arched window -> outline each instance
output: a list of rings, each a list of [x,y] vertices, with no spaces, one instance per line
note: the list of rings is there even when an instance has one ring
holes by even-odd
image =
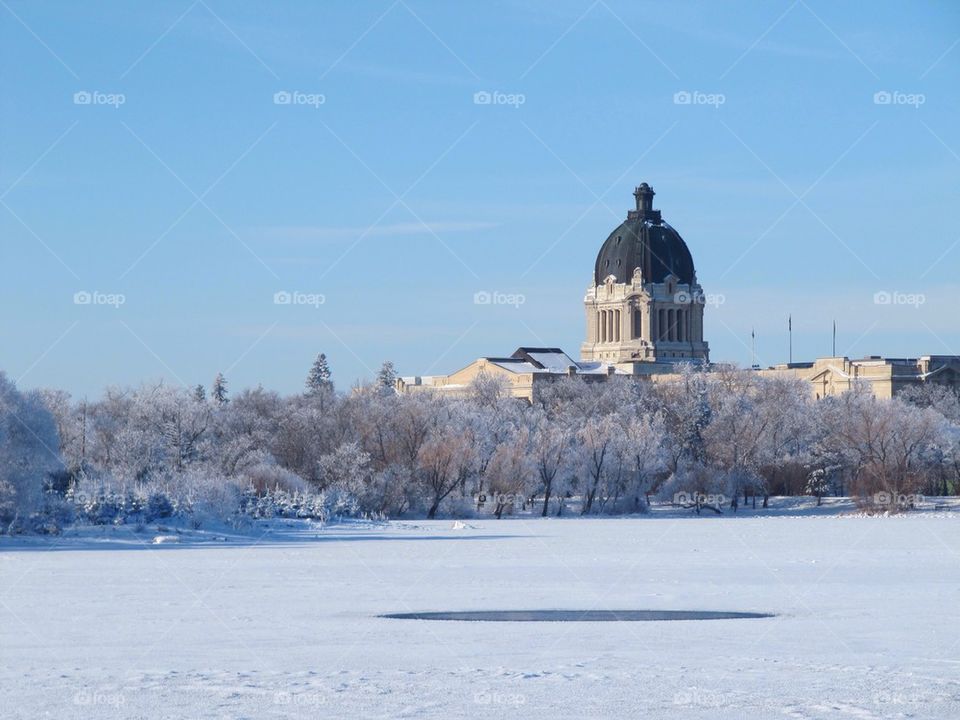
[[[633,309],[633,326],[632,339],[638,339],[642,337],[642,314],[640,308]]]

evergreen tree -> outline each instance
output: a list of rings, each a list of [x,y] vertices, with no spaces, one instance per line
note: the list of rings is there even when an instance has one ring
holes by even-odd
[[[227,394],[227,382],[222,373],[218,373],[211,389],[211,395],[214,401],[220,405],[224,405],[229,402]]]
[[[204,402],[206,399],[206,390],[202,384],[198,384],[193,391],[193,395],[194,399],[198,402]]]
[[[377,375],[377,387],[378,391],[384,394],[392,394],[395,390],[396,378],[397,378],[394,365],[391,361],[385,361]]]
[[[333,387],[332,375],[324,353],[320,353],[313,364],[306,380],[307,395],[318,395],[328,393],[333,391]]]

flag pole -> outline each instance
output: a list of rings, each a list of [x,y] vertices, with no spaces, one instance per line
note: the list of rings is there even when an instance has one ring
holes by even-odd
[[[792,313],[788,317],[788,324],[789,346],[789,363],[793,363],[792,346]]]

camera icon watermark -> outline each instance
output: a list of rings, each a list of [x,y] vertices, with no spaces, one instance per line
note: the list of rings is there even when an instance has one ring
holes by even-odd
[[[707,93],[696,90],[690,91],[682,90],[673,93],[673,103],[676,105],[698,105],[711,106],[718,108],[726,103],[726,98],[724,94],[720,93]]]
[[[517,506],[522,504],[525,498],[522,494],[512,493],[480,493],[474,496],[475,503],[478,505],[485,505],[489,502],[502,507],[511,506]]]
[[[873,504],[879,507],[902,509],[913,508],[925,501],[924,495],[914,493],[908,494],[885,491],[879,491],[873,495]]]
[[[318,108],[326,103],[326,95],[319,93],[307,93],[297,90],[290,91],[284,90],[273,93],[273,104],[279,105],[308,106]]]
[[[713,506],[718,507],[725,504],[728,501],[725,495],[717,493],[705,493],[693,491],[682,491],[674,494],[673,499],[673,504],[686,507],[691,506]]]
[[[498,291],[483,291],[478,291],[473,294],[473,303],[476,305],[506,305],[518,308],[526,302],[526,295],[519,293],[509,293]]]
[[[675,293],[673,297],[673,303],[681,305],[700,305],[718,307],[724,304],[726,299],[724,294],[716,293],[706,293],[681,290]]]
[[[929,701],[929,699],[924,697],[920,692],[906,692],[898,690],[888,689],[880,689],[874,694],[873,698],[875,703],[881,705],[906,705],[911,704],[918,705]]]
[[[476,105],[503,105],[518,108],[526,103],[526,96],[521,93],[506,93],[496,90],[494,91],[478,91],[473,94],[473,103]]]
[[[918,308],[926,303],[926,298],[924,294],[920,293],[907,293],[894,290],[895,291],[878,291],[873,294],[873,304],[878,305],[910,306]]]
[[[277,305],[294,306],[311,306],[317,309],[326,302],[325,294],[301,292],[296,290],[292,291],[281,290],[274,293],[273,298],[273,304]]]
[[[73,93],[73,104],[78,105],[91,105],[98,106],[103,105],[118,108],[126,103],[126,96],[122,93],[106,93],[99,91],[92,91],[82,90]]]
[[[904,105],[918,108],[926,102],[926,96],[922,93],[908,93],[896,90],[892,91],[882,90],[874,93],[872,102],[876,105]]]
[[[78,691],[73,695],[72,700],[74,705],[87,707],[94,706],[102,706],[111,707],[115,709],[125,704],[126,699],[123,694],[116,692],[109,692],[102,690],[89,690],[84,688]]]
[[[480,705],[511,706],[515,707],[526,704],[527,700],[525,695],[518,693],[487,690],[489,691],[481,691],[474,694],[474,703]]]
[[[673,701],[675,705],[688,707],[717,708],[724,705],[724,694],[718,691],[704,689],[695,687],[691,687],[677,692],[674,696]]]
[[[93,291],[80,290],[73,294],[73,303],[76,305],[92,305],[99,306],[103,305],[118,308],[126,303],[126,295],[119,293],[106,293],[95,290]]]
[[[319,693],[292,693],[284,691],[279,691],[274,694],[273,702],[277,705],[300,707],[318,707],[327,703],[327,697]]]

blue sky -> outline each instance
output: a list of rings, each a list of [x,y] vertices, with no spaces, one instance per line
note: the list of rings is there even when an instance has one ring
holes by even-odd
[[[656,205],[691,246],[701,285],[715,300],[704,319],[712,358],[750,364],[750,330],[756,328],[758,361],[765,365],[787,360],[786,316],[793,314],[795,360],[830,354],[831,322],[838,320],[838,353],[901,356],[960,353],[957,198],[960,187],[960,5],[951,2],[879,3],[773,2],[397,2],[24,2],[0,1],[0,303],[0,366],[23,387],[53,386],[96,397],[106,385],[154,380],[205,385],[222,370],[234,389],[260,384],[286,393],[299,390],[315,353],[327,353],[340,388],[370,376],[389,358],[403,375],[451,371],[482,355],[507,354],[520,345],[557,345],[576,355],[584,332],[582,301],[598,247],[631,206],[633,186],[647,180],[657,190]],[[478,291],[523,295],[523,304],[475,304]]]

